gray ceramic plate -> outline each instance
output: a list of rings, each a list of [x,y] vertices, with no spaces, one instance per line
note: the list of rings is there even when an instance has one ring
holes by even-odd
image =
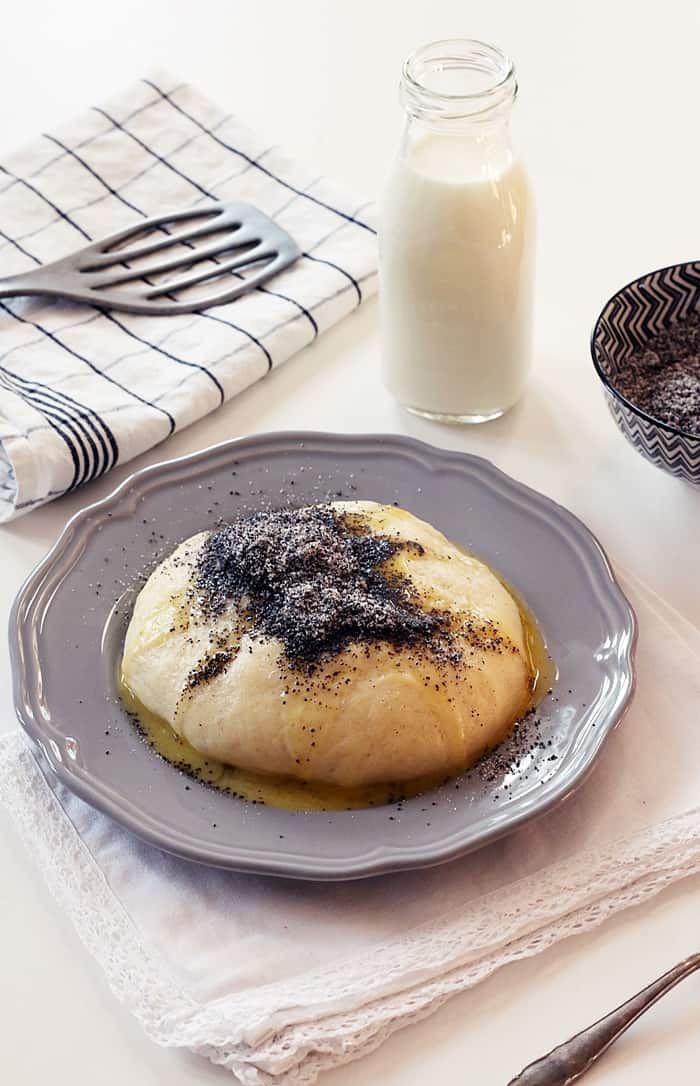
[[[50,553],[22,587],[10,619],[10,643],[16,708],[20,721],[39,749],[42,765],[70,789],[152,844],[195,861],[247,871],[315,879],[348,879],[441,862],[486,844],[554,805],[582,782],[609,732],[620,719],[632,695],[635,619],[599,546],[583,524],[565,510],[476,457],[442,450],[399,436],[350,436],[307,433],[279,433],[242,439],[143,470],[124,482],[113,494],[74,516]],[[401,805],[348,812],[292,812],[246,803],[187,780],[141,743],[115,695],[116,665],[133,597],[140,582],[176,542],[224,518],[268,504],[302,503],[338,495],[399,503],[492,563],[524,595],[539,621],[560,674],[551,695],[541,704],[535,750],[524,753],[522,740],[500,751],[496,763]]]

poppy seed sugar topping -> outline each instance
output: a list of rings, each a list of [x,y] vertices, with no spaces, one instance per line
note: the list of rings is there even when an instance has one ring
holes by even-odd
[[[423,610],[409,579],[381,567],[402,548],[424,553],[420,544],[393,539],[371,532],[361,517],[340,514],[329,505],[258,512],[211,532],[198,558],[194,579],[198,603],[205,615],[218,616],[230,605],[241,605],[253,633],[276,637],[282,642],[288,663],[297,668],[310,667],[354,643],[387,642],[396,647],[444,642],[447,619],[443,613]]]

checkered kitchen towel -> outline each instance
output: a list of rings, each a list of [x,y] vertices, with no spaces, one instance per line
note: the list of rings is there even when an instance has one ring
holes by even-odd
[[[12,155],[0,157],[0,276],[19,273],[63,256],[95,239],[165,210],[203,206],[210,199],[241,199],[258,206],[292,234],[303,249],[303,258],[263,286],[233,302],[205,312],[164,318],[99,311],[91,307],[33,299],[0,300],[0,520],[7,520],[95,478],[144,451],[219,406],[307,344],[376,290],[376,241],[371,205],[357,201],[263,141],[228,113],[170,75],[161,72],[134,85],[103,107],[95,107]]]

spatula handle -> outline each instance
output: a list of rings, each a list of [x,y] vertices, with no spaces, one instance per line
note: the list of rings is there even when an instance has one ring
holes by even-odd
[[[30,277],[19,275],[17,276],[7,277],[0,279],[0,298],[8,298],[38,293],[36,286],[33,286]]]
[[[13,276],[0,279],[0,299],[27,296],[55,298],[61,298],[84,303],[85,299],[71,291],[70,288],[63,288],[59,282],[52,286],[44,282],[39,276],[35,276],[31,272],[24,275]]]

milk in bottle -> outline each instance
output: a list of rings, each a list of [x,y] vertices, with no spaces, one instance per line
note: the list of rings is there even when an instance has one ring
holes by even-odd
[[[380,233],[380,295],[384,376],[388,388],[401,403],[414,412],[446,421],[479,422],[499,417],[522,396],[530,363],[534,251],[533,215],[527,177],[512,147],[508,122],[517,87],[512,63],[495,48],[475,41],[445,41],[428,46],[414,54],[404,65],[402,93],[409,120],[383,200]]]

